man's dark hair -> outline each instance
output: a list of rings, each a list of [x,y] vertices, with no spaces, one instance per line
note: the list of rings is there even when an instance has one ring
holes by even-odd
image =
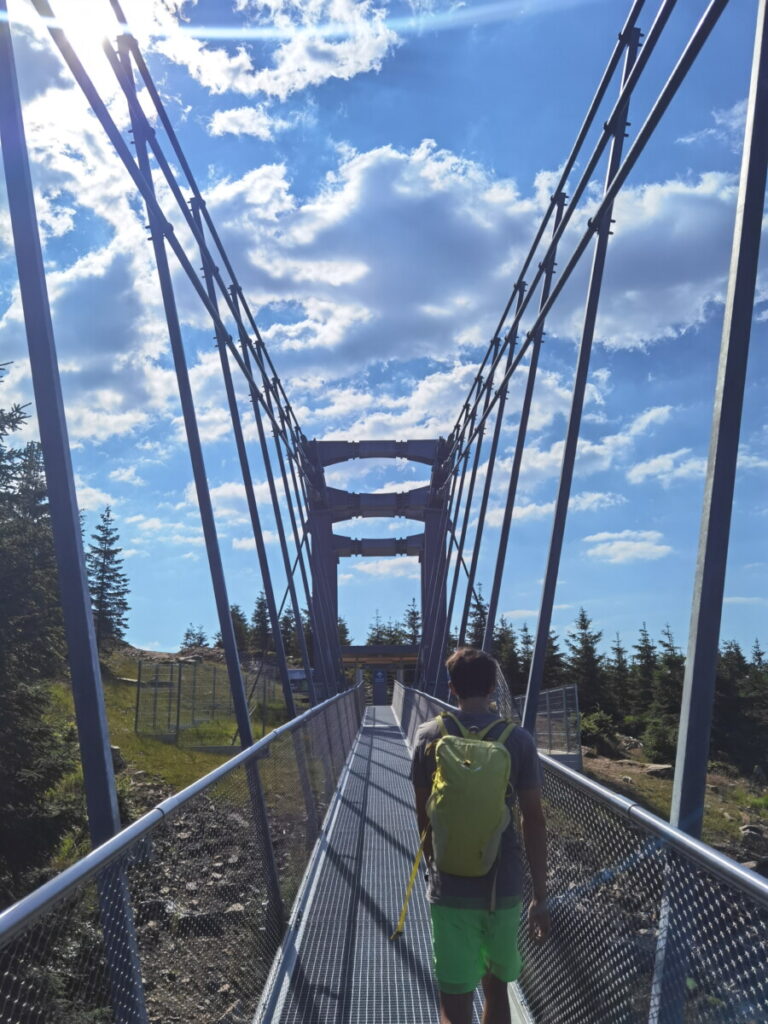
[[[480,650],[470,647],[463,647],[456,650],[445,662],[449,675],[450,681],[458,697],[465,698],[490,695],[496,684],[497,663],[491,656]]]

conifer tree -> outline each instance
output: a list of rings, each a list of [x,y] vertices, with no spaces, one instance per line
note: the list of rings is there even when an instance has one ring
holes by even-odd
[[[191,622],[186,629],[181,642],[180,650],[198,647],[204,647],[208,645],[208,639],[202,626],[194,626]],[[214,641],[218,638],[214,638],[213,647],[220,645]],[[220,634],[217,635],[220,643]]]
[[[257,596],[250,622],[251,641],[254,652],[263,654],[273,648],[271,623],[269,613],[268,605],[265,593],[261,591]]]
[[[280,627],[286,658],[292,661],[300,661],[300,649],[297,637],[294,615],[290,612],[286,610],[280,618]]]
[[[515,695],[524,692],[525,684],[521,676],[520,658],[515,630],[502,615],[494,630],[494,650],[496,658],[507,682],[511,694]]]
[[[401,628],[404,643],[415,645],[420,642],[422,633],[422,620],[420,611],[414,598],[410,602],[405,611],[403,619],[401,623]]]
[[[555,688],[565,686],[569,681],[565,657],[559,646],[559,636],[550,628],[545,653],[542,684],[544,688]]]
[[[127,575],[123,572],[123,559],[120,554],[119,535],[112,516],[111,507],[107,504],[95,529],[86,557],[86,562],[97,645],[100,650],[123,641],[127,624],[128,600],[129,588]]]
[[[351,645],[351,637],[348,624],[343,617],[339,616],[337,619],[337,625],[339,642],[342,647]]]
[[[241,658],[248,656],[251,651],[251,639],[249,627],[247,619],[242,609],[239,605],[231,605],[230,610],[231,620],[238,652]]]
[[[748,770],[749,766],[745,761],[747,732],[741,697],[748,674],[748,664],[738,643],[734,641],[727,641],[720,647],[716,672],[710,748],[710,758],[730,761]]]
[[[366,645],[376,645],[385,643],[386,628],[381,619],[380,612],[376,608],[373,622],[369,627],[368,633],[366,639]]]
[[[667,625],[662,632],[653,680],[653,697],[644,738],[647,753],[651,758],[661,761],[673,761],[675,757],[685,664],[685,657],[675,643],[670,629]]]
[[[519,630],[519,652],[521,681],[523,691],[527,686],[534,645],[533,637],[525,621]]]
[[[480,649],[483,643],[487,619],[488,605],[482,594],[482,586],[478,585],[476,593],[472,594],[467,624],[466,642],[468,646]]]
[[[49,512],[47,505],[40,444],[34,442],[18,449],[5,444],[5,438],[23,424],[24,412],[17,406],[0,412],[0,752],[0,908],[17,900],[42,880],[37,873],[47,862],[67,828],[83,823],[83,812],[78,797],[53,793],[58,782],[73,769],[77,756],[74,730],[52,723],[50,716],[51,697],[47,679],[65,672],[65,645]]]
[[[579,611],[574,627],[566,637],[566,645],[568,652],[566,660],[567,681],[578,686],[579,706],[582,713],[590,713],[599,706],[604,710],[608,710],[605,705],[605,680],[604,659],[597,649],[603,633],[591,629],[592,623],[583,606]]]
[[[611,653],[606,662],[606,710],[610,712],[617,721],[621,722],[627,716],[630,682],[630,668],[626,651],[622,644],[620,636],[617,632],[611,648]]]
[[[644,621],[638,635],[638,641],[633,647],[633,653],[630,675],[630,690],[628,704],[628,712],[643,724],[647,719],[649,709],[653,699],[654,683],[654,676],[657,665],[657,650],[648,632]]]

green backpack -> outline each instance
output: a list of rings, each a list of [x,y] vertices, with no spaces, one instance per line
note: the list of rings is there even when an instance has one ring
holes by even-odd
[[[499,719],[480,731],[470,731],[453,715],[446,712],[437,717],[442,733],[434,748],[436,766],[431,793],[427,803],[427,813],[430,821],[435,864],[440,871],[458,876],[473,877],[486,875],[496,862],[502,834],[509,825],[510,816],[506,798],[510,778],[511,760],[505,742],[516,724],[509,722],[497,737],[488,740],[487,735],[499,725]],[[458,736],[446,730],[446,718],[451,718],[461,732]]]
[[[499,718],[480,731],[468,731],[452,713],[444,712],[436,718],[442,735],[434,745],[436,768],[427,807],[436,867],[442,872],[468,877],[484,876],[492,869],[498,858],[501,836],[511,821],[506,796],[510,778],[511,760],[505,743],[516,724]],[[402,934],[411,894],[417,875],[427,832],[421,838],[407,886],[401,913],[391,940]],[[446,718],[454,721],[461,734],[455,736],[446,730]],[[488,733],[501,722],[507,722],[498,737],[487,739]],[[490,909],[495,908],[495,879]]]

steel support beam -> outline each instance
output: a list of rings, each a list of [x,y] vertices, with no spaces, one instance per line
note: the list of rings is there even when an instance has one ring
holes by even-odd
[[[552,534],[544,581],[539,617],[531,662],[522,724],[530,732],[534,731],[558,575],[588,373],[614,204],[610,203],[604,208],[598,228],[585,309],[583,329],[574,381],[571,408],[564,448],[559,488],[555,504]],[[608,162],[605,187],[606,195],[620,166],[627,122],[628,100],[613,123],[614,137]],[[640,29],[633,28],[628,39],[622,85],[622,93],[632,70],[640,41]],[[541,314],[536,329],[544,322]]]
[[[252,745],[253,739],[245,689],[236,642],[204,459],[171,274],[166,250],[163,225],[158,221],[156,205],[148,201],[146,205],[149,226],[179,391],[179,395],[212,584],[240,741],[243,748]],[[131,117],[138,168],[151,194],[153,185],[144,120],[134,117],[134,103],[131,107]],[[130,62],[122,64],[123,82],[135,100],[135,85]]]
[[[93,847],[101,846],[121,829],[99,660],[83,550],[74,476],[24,126],[6,0],[0,0],[0,139],[12,229],[47,486],[58,579],[79,742],[90,837]],[[144,1024],[148,1021],[129,891],[122,866],[116,866],[99,881],[99,906],[111,1002],[117,1024]]]
[[[489,598],[485,633],[483,640],[483,650],[492,654],[494,649],[494,631],[500,593],[506,561],[509,536],[515,503],[537,373],[538,362],[544,331],[543,320],[535,330],[532,339],[531,352],[525,392],[518,427],[515,449],[508,487],[504,514],[501,526],[494,576]],[[547,303],[556,264],[556,248],[550,248],[545,258],[544,273],[540,309]],[[556,197],[556,208],[553,232],[556,235],[561,220],[566,198],[565,193],[561,192]],[[500,416],[504,406],[500,401]]]

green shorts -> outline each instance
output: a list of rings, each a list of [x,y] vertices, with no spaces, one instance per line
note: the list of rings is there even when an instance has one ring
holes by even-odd
[[[503,981],[512,983],[519,975],[522,964],[518,946],[518,934],[521,912],[521,903],[509,908],[497,909],[493,914],[484,909],[470,909],[431,904],[434,967],[440,991],[450,994],[459,994],[473,991],[488,972]]]

